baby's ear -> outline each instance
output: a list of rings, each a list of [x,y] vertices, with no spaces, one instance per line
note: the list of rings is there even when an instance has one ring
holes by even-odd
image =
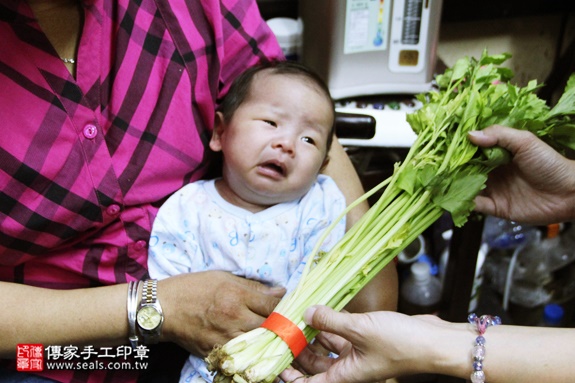
[[[320,172],[323,172],[329,163],[330,159],[329,155],[326,155],[326,156],[322,165],[321,164]]]
[[[218,111],[215,116],[214,124],[213,129],[212,136],[210,140],[209,147],[215,152],[221,151],[222,146],[221,143],[221,136],[223,132],[224,128],[224,118],[222,113]]]

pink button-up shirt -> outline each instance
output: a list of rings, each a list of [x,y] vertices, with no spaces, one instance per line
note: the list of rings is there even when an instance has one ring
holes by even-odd
[[[18,0],[1,0],[0,8],[0,280],[54,288],[75,288],[118,283],[146,277],[147,243],[157,209],[170,194],[206,173],[205,152],[211,131],[217,99],[226,92],[231,80],[247,67],[261,60],[281,57],[281,50],[260,15],[254,0],[84,0],[85,16],[76,65],[76,79],[71,75],[43,33],[26,2]]]
[[[240,71],[259,60],[281,54],[276,42],[269,37],[267,26],[259,17],[256,4],[250,0],[200,1],[130,1],[95,0],[86,2],[84,25],[77,60],[77,78],[72,77],[42,32],[25,2],[4,2],[0,24],[0,167],[0,280],[60,288],[69,288],[120,282],[142,277],[146,272],[146,243],[157,208],[166,197],[185,184],[203,175],[205,147],[210,134],[216,100]]]

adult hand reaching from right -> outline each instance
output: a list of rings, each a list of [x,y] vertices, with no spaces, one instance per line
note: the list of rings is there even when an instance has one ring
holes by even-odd
[[[307,309],[304,317],[307,324],[323,332],[315,338],[326,347],[340,354],[338,358],[314,356],[304,350],[298,358],[298,367],[303,366],[299,371],[293,368],[288,369],[281,374],[282,380],[292,383],[364,383],[380,381],[391,378],[423,373],[436,374],[468,379],[473,371],[471,353],[473,341],[477,336],[477,328],[468,323],[451,323],[431,315],[408,316],[397,312],[376,312],[357,314],[337,312],[323,305]],[[575,366],[572,362],[573,348],[575,341],[575,329],[563,328],[500,325],[491,327],[486,333],[487,352],[483,367],[487,381],[495,383],[531,383],[546,382],[563,383],[572,382],[575,374]],[[525,363],[532,358],[538,363]]]
[[[383,381],[387,379],[404,375],[427,371],[431,369],[432,361],[427,364],[429,358],[424,344],[438,333],[436,329],[445,327],[447,323],[434,316],[408,316],[397,312],[383,311],[358,314],[339,312],[324,306],[315,306],[305,311],[305,322],[312,327],[322,331],[316,338],[324,347],[339,354],[338,359],[313,354],[306,349],[298,358],[298,367],[301,371],[290,368],[281,374],[283,381],[298,383],[362,383]],[[458,324],[454,326],[465,333],[465,325]],[[312,376],[304,376],[302,370],[309,374],[317,374]],[[460,353],[467,352],[465,344]]]
[[[484,147],[499,146],[509,151],[513,157],[511,162],[496,169],[490,173],[486,188],[475,200],[477,211],[487,214],[510,220],[534,224],[545,224],[569,221],[575,219],[575,161],[570,160],[560,154],[530,132],[499,126],[492,126],[480,131],[469,132],[469,140],[477,145]]]

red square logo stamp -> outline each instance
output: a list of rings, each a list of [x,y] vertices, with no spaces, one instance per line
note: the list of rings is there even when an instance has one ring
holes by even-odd
[[[41,371],[43,370],[44,354],[44,349],[42,344],[18,344],[16,352],[16,363],[17,371],[24,371],[28,372]]]

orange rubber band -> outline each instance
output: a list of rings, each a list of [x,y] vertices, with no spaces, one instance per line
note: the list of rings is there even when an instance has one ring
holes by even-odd
[[[307,345],[307,340],[301,329],[294,323],[282,315],[276,312],[272,312],[270,316],[259,326],[265,328],[273,332],[287,344],[295,359]]]

